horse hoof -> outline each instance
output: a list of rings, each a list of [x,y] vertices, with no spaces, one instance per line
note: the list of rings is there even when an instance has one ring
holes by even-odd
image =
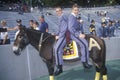
[[[54,74],[56,76],[62,73],[63,72],[62,65],[58,65],[56,70]]]
[[[64,71],[60,70],[56,70],[54,74],[56,76],[62,73]]]

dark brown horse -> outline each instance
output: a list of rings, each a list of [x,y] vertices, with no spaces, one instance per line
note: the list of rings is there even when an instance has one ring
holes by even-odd
[[[26,27],[21,27],[20,30],[16,36],[13,47],[13,51],[16,55],[20,55],[22,50],[24,50],[27,45],[30,44],[39,51],[39,54],[40,56],[46,64],[47,66],[50,77],[50,80],[54,80],[54,53],[53,48],[55,41],[55,36],[52,35],[48,33],[42,33],[39,31],[34,30],[25,28]],[[86,35],[86,38],[89,43],[90,57],[95,65],[96,71],[96,73],[95,80],[99,80],[100,79],[100,75],[102,76],[103,80],[107,80],[107,70],[105,65],[106,53],[105,44],[103,40],[95,36],[90,35]]]

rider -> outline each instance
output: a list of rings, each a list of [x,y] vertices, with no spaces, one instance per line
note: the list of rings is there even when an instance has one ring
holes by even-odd
[[[58,74],[62,73],[63,69],[62,71],[63,59],[62,60],[63,53],[63,49],[66,44],[66,39],[65,35],[67,28],[67,20],[68,20],[66,16],[64,15],[61,7],[57,7],[56,9],[56,13],[58,17],[58,25],[59,29],[56,35],[56,39],[57,41],[55,45],[55,55],[57,68],[55,72],[55,75],[60,75]]]
[[[88,43],[85,38],[85,34],[81,34],[83,33],[78,29],[79,25],[79,22],[77,20],[77,16],[79,13],[79,8],[77,4],[75,4],[75,6],[74,4],[72,8],[72,12],[69,16],[68,21],[68,28],[70,32],[71,38],[72,39],[75,41],[76,41],[76,43],[80,46],[81,50],[80,49],[81,53],[81,60],[83,64],[84,68],[88,68],[88,69],[92,67],[92,66],[88,64],[89,55],[88,44]]]

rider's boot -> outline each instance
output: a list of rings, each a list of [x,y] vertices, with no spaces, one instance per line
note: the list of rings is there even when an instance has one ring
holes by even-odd
[[[86,69],[89,69],[93,66],[91,65],[86,62],[81,62],[83,63],[83,67]]]
[[[56,76],[63,72],[62,65],[58,65],[56,70],[54,74]]]

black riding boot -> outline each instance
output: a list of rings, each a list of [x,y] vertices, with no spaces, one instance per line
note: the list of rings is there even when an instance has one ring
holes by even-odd
[[[56,76],[63,72],[62,65],[58,65],[56,70],[54,74]]]
[[[91,65],[86,62],[82,62],[84,67],[84,68],[89,69],[93,66]]]

